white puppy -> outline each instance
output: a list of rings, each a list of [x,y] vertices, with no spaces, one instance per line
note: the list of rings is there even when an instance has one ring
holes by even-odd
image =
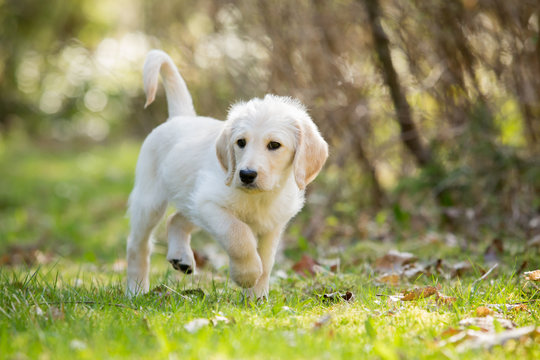
[[[226,122],[196,115],[188,89],[169,56],[162,51],[154,50],[148,53],[143,71],[144,85],[148,105],[154,101],[160,72],[164,83],[168,103],[169,119],[151,132],[144,142],[137,162],[135,184],[129,202],[131,229],[127,246],[127,293],[131,296],[148,291],[152,231],[163,215],[169,203],[178,210],[168,220],[168,260],[175,269],[188,273],[194,271],[195,263],[190,244],[190,233],[197,228],[202,228],[214,237],[224,248],[230,259],[230,276],[237,284],[248,289],[250,296],[267,297],[269,289],[269,278],[279,240],[287,222],[303,207],[305,186],[316,177],[326,160],[329,148],[302,105],[297,100],[270,95],[234,105],[230,110]]]

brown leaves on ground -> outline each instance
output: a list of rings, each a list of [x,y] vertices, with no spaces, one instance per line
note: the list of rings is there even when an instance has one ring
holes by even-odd
[[[330,270],[321,265],[321,263],[308,255],[304,254],[300,260],[292,266],[293,271],[298,274],[302,276],[314,276],[319,273],[331,273],[339,268],[339,260],[325,260],[326,263],[330,264]]]
[[[447,296],[440,292],[440,287],[430,286],[425,287],[417,288],[410,290],[403,290],[400,294],[388,296],[391,301],[413,301],[435,296],[435,302],[439,305],[450,305],[454,303],[458,298]]]
[[[433,262],[420,262],[417,257],[412,254],[399,252],[395,250],[391,250],[385,255],[375,260],[374,270],[381,274],[375,278],[376,283],[394,286],[398,286],[410,280],[415,280],[421,276],[430,276],[434,274],[440,275],[446,279],[451,279],[461,276],[468,271],[472,269],[471,265],[468,261],[464,261],[453,264],[449,264],[440,258]]]
[[[526,272],[523,274],[526,280],[537,282],[535,281],[540,281],[540,270],[536,270],[532,271]]]
[[[374,266],[375,270],[380,272],[399,271],[406,265],[416,261],[417,257],[410,253],[403,252],[399,252],[395,250],[390,250],[387,254],[375,260]]]
[[[421,299],[429,297],[435,294],[438,294],[439,292],[437,288],[433,286],[429,286],[421,288],[416,288],[412,290],[408,291],[404,291],[401,300],[404,301],[409,301]]]
[[[430,276],[434,274],[438,274],[447,279],[450,279],[461,276],[472,268],[471,264],[466,261],[460,262],[453,264],[449,264],[441,258],[433,262],[420,262],[416,256],[410,253],[391,250],[385,255],[375,260],[374,265],[374,270],[380,274],[376,279],[377,283],[393,286],[399,286],[400,284],[409,280],[415,280],[423,275]]]
[[[510,340],[516,340],[531,339],[536,341],[540,339],[540,327],[531,326],[516,328],[516,324],[510,320],[502,318],[500,314],[495,314],[495,316],[487,315],[479,317],[467,318],[460,321],[458,329],[450,328],[444,331],[441,336],[444,340],[438,343],[441,347],[450,344],[457,345],[457,351],[463,351],[482,348],[487,349],[497,345],[502,345]],[[480,307],[475,310],[477,314],[484,314],[491,310],[486,307]]]
[[[485,317],[492,314],[494,312],[488,307],[484,306],[480,306],[475,310],[477,317]]]
[[[308,255],[304,254],[300,260],[292,266],[293,271],[294,271],[298,274],[303,276],[308,275],[314,276],[317,272],[317,266],[321,265],[314,259]]]
[[[26,245],[13,245],[7,248],[6,252],[0,256],[0,266],[13,266],[24,265],[28,266],[49,264],[54,258],[53,253],[41,251],[41,242],[36,244]]]

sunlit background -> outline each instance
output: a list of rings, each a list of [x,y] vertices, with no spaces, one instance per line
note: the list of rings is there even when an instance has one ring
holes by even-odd
[[[161,90],[157,102],[145,111],[141,72],[145,54],[154,47],[170,53],[190,88],[198,114],[224,119],[231,103],[270,93],[297,97],[305,104],[331,146],[331,155],[325,170],[309,190],[307,208],[291,225],[286,238],[290,247],[305,249],[370,240],[393,241],[405,239],[412,233],[427,237],[433,229],[457,235],[459,247],[503,232],[519,243],[540,234],[539,199],[540,181],[540,79],[539,6],[537,1],[476,0],[284,1],[237,1],[49,0],[0,0],[0,249],[4,251],[13,244],[28,244],[64,255],[81,256],[90,261],[123,256],[127,222],[124,216],[139,145],[149,131],[166,119],[166,102]]]

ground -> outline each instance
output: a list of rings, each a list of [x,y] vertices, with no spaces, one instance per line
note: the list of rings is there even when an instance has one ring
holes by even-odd
[[[184,275],[174,271],[165,260],[162,228],[158,229],[156,249],[153,261],[150,293],[131,300],[124,296],[126,219],[125,204],[133,178],[133,172],[138,146],[136,142],[124,141],[111,145],[70,148],[48,144],[31,144],[25,139],[0,142],[0,262],[0,359],[157,358],[197,359],[202,358],[307,358],[457,359],[540,358],[538,284],[533,275],[524,272],[539,269],[538,248],[503,235],[504,251],[484,252],[489,243],[473,246],[464,251],[451,242],[443,232],[391,242],[377,240],[353,241],[333,252],[331,257],[341,259],[338,267],[313,249],[304,249],[310,256],[299,262],[302,251],[284,251],[274,272],[269,300],[253,301],[244,298],[241,290],[228,280],[227,264],[211,257],[195,276]],[[213,244],[202,238],[195,241],[195,246]],[[516,328],[524,333],[513,337]],[[321,265],[308,261],[318,259]],[[400,253],[387,253],[396,248]]]

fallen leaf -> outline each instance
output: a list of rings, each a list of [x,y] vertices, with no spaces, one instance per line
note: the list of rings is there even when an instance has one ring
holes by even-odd
[[[49,252],[45,253],[40,250],[41,242],[37,244],[25,245],[13,245],[7,248],[6,252],[0,257],[0,265],[7,266],[12,266],[23,265],[32,266],[37,264],[42,265],[50,263],[53,259],[53,255]]]
[[[409,301],[416,300],[429,297],[435,294],[438,294],[438,290],[436,287],[432,286],[426,286],[428,287],[420,288],[416,288],[412,290],[403,292],[403,297],[400,299],[403,301]]]
[[[403,252],[399,252],[395,250],[391,250],[385,255],[375,260],[375,270],[382,272],[386,272],[397,271],[401,270],[404,265],[409,264],[417,260],[416,256],[410,253]]]
[[[457,298],[455,297],[448,296],[444,295],[439,292],[437,293],[436,302],[440,305],[451,305],[457,301]]]
[[[496,322],[502,329],[512,329],[516,327],[516,324],[510,320],[502,318],[498,318],[488,315],[484,317],[477,317],[462,319],[459,323],[460,326],[467,327],[475,327],[479,328],[483,331],[488,332],[495,332],[497,327]]]
[[[526,279],[530,281],[539,281],[540,279],[540,270],[536,270],[532,271],[526,272],[523,274]]]
[[[451,328],[449,328],[442,332],[440,336],[443,338],[448,338],[457,334],[461,332],[462,332],[462,330],[450,327]]]
[[[526,337],[536,339],[540,336],[540,329],[533,325],[530,326],[512,329],[497,333],[489,333],[475,332],[465,341],[457,347],[457,351],[461,352],[467,350],[483,348],[484,349],[489,349],[498,345],[503,345],[510,340],[518,340]]]
[[[408,279],[416,279],[422,275],[430,276],[430,273],[427,267],[427,266],[421,264],[415,263],[411,263],[413,264],[407,264],[403,266],[402,272],[403,276]]]
[[[490,304],[486,305],[491,309],[493,309],[498,312],[511,311],[528,311],[528,307],[526,303],[517,303],[513,304]]]
[[[313,276],[317,273],[321,271],[317,267],[321,265],[314,259],[308,255],[304,254],[298,262],[292,266],[293,271],[300,275],[304,276],[309,275]]]
[[[189,332],[190,333],[195,333],[201,329],[202,328],[209,325],[210,324],[210,320],[202,318],[198,318],[191,321],[184,325],[185,330]]]
[[[477,307],[475,312],[477,317],[485,317],[492,314],[494,312],[488,307],[484,306],[480,306],[478,307]]]

